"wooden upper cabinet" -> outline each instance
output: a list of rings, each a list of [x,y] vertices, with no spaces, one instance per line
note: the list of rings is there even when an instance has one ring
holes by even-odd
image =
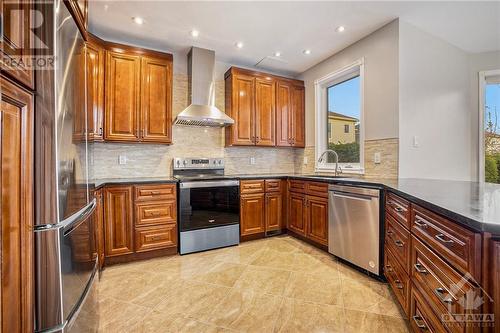
[[[0,132],[1,186],[1,210],[0,221],[1,229],[0,236],[1,246],[0,251],[2,259],[0,263],[0,332],[21,332],[25,333],[33,331],[33,296],[34,268],[33,257],[34,250],[33,239],[33,152],[32,148],[34,109],[32,95],[10,81],[2,77],[1,82]]]
[[[275,146],[276,142],[275,135],[276,120],[275,107],[275,80],[271,79],[256,79],[255,84],[255,144],[261,146]]]
[[[133,223],[132,186],[118,186],[114,187],[108,187],[104,189],[104,207],[105,229],[105,253],[106,257],[110,257],[115,256],[133,253],[134,249],[133,244]]]
[[[88,16],[88,0],[64,0],[68,9],[71,13],[74,19],[84,38],[87,38]]]
[[[291,146],[291,131],[292,133],[291,124],[291,85],[284,82],[278,81],[277,85],[276,112],[276,122],[277,142],[277,146]]]
[[[33,1],[18,0],[10,1],[0,1],[3,14],[3,33],[1,47],[4,58],[10,60],[1,61],[1,67],[2,71],[8,74],[13,79],[31,89],[34,89],[34,71],[30,70],[27,66],[20,65],[20,63],[30,63],[29,58],[31,58],[31,53],[34,42],[31,37],[33,35],[31,29],[33,17],[32,18]]]
[[[305,89],[303,86],[299,86],[293,85],[291,93],[291,117],[288,118],[291,119],[291,132],[292,146],[297,147],[305,147]]]
[[[245,194],[240,197],[241,206],[240,215],[240,235],[244,236],[261,233],[265,232],[265,193],[258,193],[256,194]]]
[[[307,196],[306,209],[306,234],[308,238],[319,243],[324,245],[328,245],[328,199],[326,198],[310,196]]]
[[[88,126],[88,134],[89,140],[103,141],[104,137],[103,135],[104,101],[104,65],[105,51],[100,41],[89,34],[89,39],[87,44],[86,63],[87,69],[86,73],[87,77],[87,104]]]
[[[142,58],[141,71],[141,137],[142,141],[164,143],[172,143],[172,112],[171,108],[172,102],[172,65],[171,61],[162,59],[146,58]]]
[[[170,144],[172,140],[172,58],[170,54],[136,48],[130,46],[104,42],[104,46],[107,50],[104,69],[105,77],[104,140],[109,141],[132,142],[148,142]],[[95,126],[99,126],[99,99],[94,97],[96,119],[94,119]],[[97,83],[92,83],[92,88],[99,92],[101,91]]]
[[[105,72],[106,70],[105,125],[105,139],[112,141],[139,141],[140,137],[139,130],[140,92],[140,72],[141,60],[140,56],[121,53],[111,51],[107,51]]]
[[[255,120],[255,81],[253,77],[245,75],[235,75],[232,79],[232,84],[231,91],[232,99],[230,107],[230,118],[231,116],[236,123],[227,129],[231,131],[231,145],[255,145],[255,128],[254,124]]]
[[[304,87],[302,81],[278,77],[269,74],[236,68],[232,68],[225,74],[226,86],[226,113],[235,120],[235,124],[226,128],[226,146],[236,145],[255,146],[285,146],[304,147]]]

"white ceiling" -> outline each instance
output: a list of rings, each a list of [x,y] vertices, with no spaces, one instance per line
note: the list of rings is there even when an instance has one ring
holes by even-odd
[[[251,67],[267,56],[273,56],[275,51],[280,51],[282,55],[279,60],[267,59],[264,69],[293,76],[304,71],[398,17],[403,20],[464,50],[473,53],[500,50],[500,2],[298,2],[292,1],[270,2],[229,2],[111,1],[89,1],[90,30],[97,35],[109,39],[167,51],[184,56],[192,45],[215,50],[217,60],[235,65]],[[141,16],[146,21],[141,27],[131,20],[135,16]],[[194,29],[199,30],[199,38],[190,37],[190,31]],[[347,29],[342,33],[335,32],[335,28],[342,25]],[[235,48],[236,41],[242,41],[245,46],[241,49]],[[311,49],[311,55],[303,55],[303,49]]]

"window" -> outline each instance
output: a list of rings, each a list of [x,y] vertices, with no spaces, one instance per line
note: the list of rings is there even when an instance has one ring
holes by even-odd
[[[316,102],[316,120],[317,124],[316,141],[316,153],[317,159],[327,149],[334,150],[339,155],[339,164],[343,172],[350,172],[363,173],[363,164],[364,139],[362,123],[363,114],[363,59],[341,70],[330,74],[315,82]],[[333,171],[335,167],[335,159],[333,154],[327,154],[322,162],[316,162],[316,171]]]
[[[483,119],[480,123],[480,176],[480,181],[500,184],[500,118],[500,70],[481,72],[479,81],[480,87],[480,119]]]

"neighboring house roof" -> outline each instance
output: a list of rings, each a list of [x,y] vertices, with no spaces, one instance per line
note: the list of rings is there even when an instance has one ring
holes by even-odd
[[[330,111],[328,113],[328,117],[339,118],[345,119],[346,120],[350,120],[355,122],[360,121],[356,118],[352,117],[338,113]]]

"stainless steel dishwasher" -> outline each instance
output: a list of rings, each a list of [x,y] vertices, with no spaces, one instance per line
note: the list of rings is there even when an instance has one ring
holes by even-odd
[[[380,277],[380,255],[381,251],[380,242],[380,190],[371,188],[358,187],[339,185],[329,185],[329,243],[328,247],[330,253],[374,274]]]

